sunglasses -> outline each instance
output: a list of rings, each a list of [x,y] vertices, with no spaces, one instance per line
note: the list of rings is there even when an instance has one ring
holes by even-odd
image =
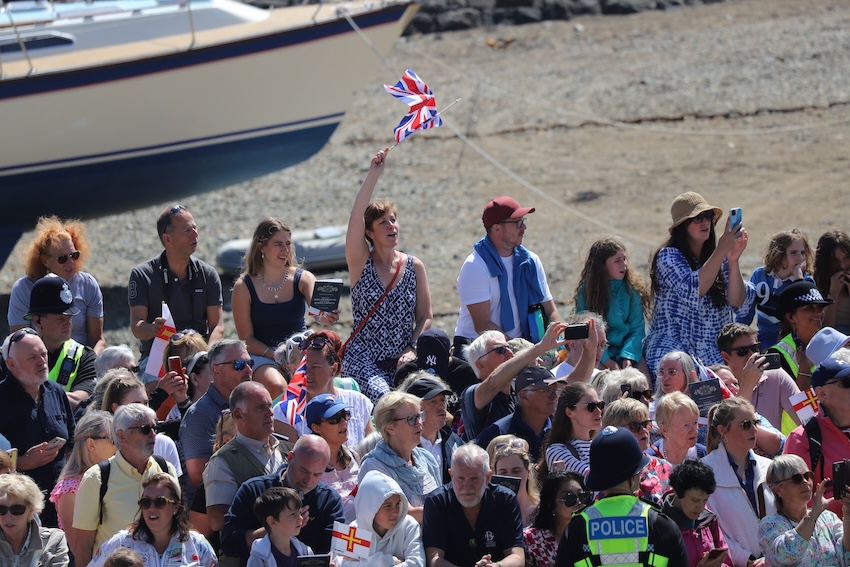
[[[640,401],[641,399],[645,399],[648,401],[652,400],[653,391],[650,389],[642,391],[632,391],[630,397],[636,400]]]
[[[19,504],[10,506],[0,505],[0,516],[5,516],[8,512],[15,516],[21,516],[26,512],[27,508],[25,505]]]
[[[309,340],[305,339],[298,342],[301,350],[306,350],[310,349],[319,350],[330,344],[329,340],[324,337],[317,337]]]
[[[159,496],[153,499],[145,496],[139,499],[138,504],[140,508],[146,510],[153,506],[158,509],[163,509],[169,504],[178,504],[178,501],[173,499],[167,498],[163,496]]]
[[[744,420],[740,422],[740,428],[745,431],[749,431],[755,427],[758,426],[758,422],[754,420]]]
[[[488,351],[483,354],[479,359],[483,358],[488,355],[494,352],[501,356],[505,354],[509,347],[506,345],[499,345]]]
[[[56,258],[59,264],[66,264],[69,258],[75,261],[80,258],[81,252],[79,251],[75,251],[69,254],[65,254],[61,255]]]
[[[392,420],[393,422],[400,421],[405,421],[408,425],[412,427],[419,423],[424,422],[427,412],[422,411],[422,412],[405,417],[400,418],[396,418]]]
[[[605,403],[603,400],[598,402],[590,402],[586,403],[585,407],[589,413],[593,413],[598,408],[600,412],[604,411]],[[576,409],[577,405],[573,405],[570,409]]]
[[[713,211],[705,211],[689,220],[693,223],[700,223],[705,221],[709,221],[714,222],[715,218]]]
[[[36,331],[30,327],[25,327],[14,332],[11,336],[9,340],[9,346],[21,340],[25,335],[29,334],[33,335],[37,335]]]
[[[185,337],[190,335],[197,334],[197,331],[193,329],[185,329],[176,333],[175,333],[170,337],[169,341],[174,342],[178,341]]]
[[[497,451],[508,447],[518,449],[526,449],[526,443],[521,440],[515,440],[510,442],[501,442],[496,444],[494,448]]]
[[[527,225],[527,217],[523,217],[520,219],[515,221],[511,220],[498,223],[496,224],[514,224],[518,230],[519,229]]]
[[[176,205],[175,205],[169,209],[169,214],[172,215],[176,214],[182,210],[187,210],[185,206],[178,204]]]
[[[322,420],[332,425],[338,425],[342,420],[349,421],[351,417],[351,412],[348,410],[342,410],[334,415],[330,417]]]
[[[215,366],[228,365],[232,365],[233,369],[237,371],[243,371],[246,366],[253,368],[255,363],[254,359],[250,358],[246,360],[241,359],[227,362],[216,363]]]
[[[140,365],[135,365],[133,366],[125,369],[127,369],[128,370],[134,374],[138,374],[141,369]]]
[[[850,389],[850,376],[837,380],[827,382],[823,385],[838,385],[845,389]]]
[[[148,435],[152,432],[157,432],[158,430],[157,425],[153,425],[145,424],[145,425],[128,427],[128,429],[137,429],[144,435]]]
[[[810,481],[814,479],[814,473],[811,471],[806,471],[803,473],[798,473],[794,474],[787,478],[778,482],[781,483],[791,480],[794,484],[799,485],[806,481]]]
[[[626,424],[626,425],[631,431],[636,433],[646,429],[650,427],[652,423],[651,419],[638,422],[639,421],[633,421]]]
[[[760,353],[761,349],[761,344],[757,342],[757,343],[751,345],[747,345],[739,347],[733,348],[727,351],[730,354],[734,352],[737,356],[742,357],[747,356],[750,354]]]
[[[578,503],[584,506],[589,505],[593,499],[593,492],[583,491],[576,494],[571,492],[565,493],[564,497],[557,500],[569,507],[575,506]]]

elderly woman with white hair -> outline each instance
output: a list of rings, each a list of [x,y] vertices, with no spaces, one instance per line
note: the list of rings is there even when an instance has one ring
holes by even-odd
[[[382,396],[374,411],[375,424],[382,437],[374,449],[364,456],[360,466],[358,482],[371,470],[377,470],[394,479],[401,487],[410,504],[409,514],[421,523],[424,500],[429,493],[441,486],[441,471],[434,457],[427,450],[420,447],[423,418],[420,408],[420,399],[409,393],[394,391]]]
[[[845,492],[841,500],[844,520],[825,508],[832,500],[823,497],[829,480],[824,480],[814,487],[814,476],[803,459],[797,455],[789,454],[776,457],[767,468],[766,481],[774,495],[777,514],[764,517],[759,524],[759,542],[767,565],[810,567],[825,565],[850,565],[850,493]]]
[[[2,474],[0,478],[0,534],[0,565],[9,566],[19,566],[64,567],[70,564],[69,551],[64,532],[60,529],[42,527],[35,518],[44,508],[44,496],[35,482],[29,476],[13,474]]]
[[[95,367],[98,378],[102,377],[108,370],[115,368],[125,368],[137,374],[139,369],[136,362],[135,356],[131,348],[125,344],[106,347],[98,356],[95,362]]]

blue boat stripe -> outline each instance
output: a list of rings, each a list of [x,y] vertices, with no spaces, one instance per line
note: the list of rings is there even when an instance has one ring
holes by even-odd
[[[0,80],[0,100],[90,86],[101,83],[122,80],[235,58],[292,46],[347,33],[355,33],[349,23],[342,19],[298,29],[288,29],[284,31],[232,42],[136,60],[75,70],[61,71]],[[397,12],[407,10],[408,3],[388,7],[376,12],[352,17],[362,30],[398,21],[401,16]]]

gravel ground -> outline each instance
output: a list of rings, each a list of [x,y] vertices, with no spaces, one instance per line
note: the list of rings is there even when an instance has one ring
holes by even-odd
[[[728,3],[619,17],[589,17],[570,20],[400,39],[381,74],[363,81],[369,86],[352,94],[352,108],[327,146],[307,163],[221,191],[180,200],[193,212],[202,232],[197,255],[213,263],[216,249],[226,240],[249,236],[262,216],[279,215],[298,228],[345,224],[351,202],[375,150],[392,142],[390,133],[405,109],[382,92],[381,83],[394,83],[406,67],[411,67],[433,88],[442,109],[458,97],[461,101],[445,114],[445,127],[418,134],[393,151],[375,196],[396,199],[400,209],[402,249],[422,258],[428,270],[436,325],[452,334],[458,308],[455,282],[460,265],[483,232],[479,217],[487,200],[506,193],[538,209],[531,217],[524,244],[541,256],[562,315],[566,315],[588,245],[603,234],[618,234],[627,242],[633,266],[646,274],[648,254],[666,237],[671,199],[683,191],[696,190],[719,207],[742,206],[751,242],[742,262],[747,273],[760,264],[764,245],[772,232],[796,226],[808,232],[812,244],[829,227],[848,229],[847,170],[850,149],[850,4],[841,0],[744,0]],[[101,282],[107,301],[107,341],[135,343],[127,330],[126,279],[132,266],[160,251],[154,220],[164,204],[88,222],[96,256],[86,268]],[[23,270],[14,255],[0,273],[0,287],[6,294]],[[343,302],[342,335],[350,330],[350,304]],[[236,333],[228,315],[227,334]]]

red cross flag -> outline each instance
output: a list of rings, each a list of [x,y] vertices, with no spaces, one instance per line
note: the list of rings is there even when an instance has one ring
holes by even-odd
[[[335,521],[332,535],[331,550],[340,554],[353,559],[366,559],[370,556],[370,552],[372,533],[363,528],[345,524]]]
[[[153,340],[144,373],[161,378],[165,375],[165,370],[163,364],[163,353],[172,335],[176,333],[175,323],[167,305],[164,301],[162,304],[162,316],[166,321]]]
[[[817,397],[811,388],[809,388],[794,395],[789,398],[798,417],[803,424],[816,415],[819,409],[819,406]]]

